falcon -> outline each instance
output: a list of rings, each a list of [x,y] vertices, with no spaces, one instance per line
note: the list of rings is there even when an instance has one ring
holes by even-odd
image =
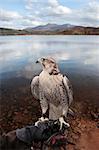
[[[67,116],[68,111],[72,111],[72,110],[68,108],[70,107],[72,100],[73,102],[73,93],[72,86],[68,78],[62,74],[61,74],[57,64],[55,60],[52,58],[39,58],[36,63],[40,63],[42,67],[42,72],[37,76],[36,76],[32,79],[31,86],[31,91],[34,98],[39,99],[42,112],[42,116],[36,124],[36,126],[38,122],[41,121],[47,120],[47,118],[45,118],[47,110],[49,111],[49,119],[54,120],[55,120],[59,119],[60,125],[60,129],[61,129],[63,124],[67,125],[68,127],[70,126],[69,123],[66,122],[65,119]]]

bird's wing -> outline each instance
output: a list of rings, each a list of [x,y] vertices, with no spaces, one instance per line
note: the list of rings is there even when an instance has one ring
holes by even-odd
[[[31,91],[33,95],[33,97],[40,100],[41,110],[42,108],[42,114],[45,114],[48,108],[48,103],[41,88],[39,88],[39,76],[35,76],[37,77],[34,77],[31,83]]]
[[[34,97],[34,98],[39,99],[39,76],[35,76],[32,81],[31,84],[31,91]]]
[[[69,80],[65,75],[63,78],[63,83],[67,92],[68,96],[68,100],[69,106],[73,100],[73,91],[72,86]]]

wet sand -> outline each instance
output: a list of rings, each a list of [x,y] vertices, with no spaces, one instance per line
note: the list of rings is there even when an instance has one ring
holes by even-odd
[[[71,106],[75,113],[75,117],[73,117],[69,116],[68,118],[69,124],[70,122],[71,127],[68,132],[68,139],[74,143],[76,145],[68,145],[67,148],[69,150],[98,150],[99,148],[99,141],[98,143],[99,135],[99,126],[98,122],[99,116],[99,79],[98,81],[96,77],[90,78],[92,77],[86,77],[74,75],[72,77],[70,74],[70,79],[73,85],[74,93],[74,101]],[[1,133],[5,131],[6,132],[10,131],[14,129],[23,127],[23,126],[31,124],[36,121],[40,117],[41,113],[41,111],[39,101],[35,100],[32,95],[30,90],[30,86],[31,80],[27,80],[24,78],[10,78],[12,79],[8,79],[2,80],[0,89],[1,91],[0,101],[1,105],[0,121]]]

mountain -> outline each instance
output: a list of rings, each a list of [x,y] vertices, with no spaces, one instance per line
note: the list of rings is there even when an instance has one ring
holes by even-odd
[[[46,34],[50,35],[53,34],[51,35],[55,34],[70,35],[76,35],[74,34],[81,35],[99,35],[99,28],[93,27],[76,26],[70,24],[56,25],[58,24],[48,24],[40,26],[39,26],[32,28],[27,28],[24,30],[32,34],[44,34],[48,35]]]
[[[54,32],[58,30],[62,30],[73,27],[75,26],[69,24],[65,24],[61,25],[53,24],[47,23],[49,24],[39,26],[32,28],[27,28],[24,30],[29,31],[54,31]]]
[[[36,27],[26,28],[22,30],[9,29],[5,28],[0,28],[0,35],[35,35],[33,34],[37,35],[35,34],[40,35],[99,35],[99,27],[90,27],[80,26],[76,26],[69,24],[57,25],[59,24],[48,24],[39,26]]]

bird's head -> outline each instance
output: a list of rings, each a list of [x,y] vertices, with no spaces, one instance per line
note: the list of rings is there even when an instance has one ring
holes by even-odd
[[[43,70],[45,70],[50,74],[54,74],[55,75],[61,72],[59,71],[58,66],[59,65],[57,65],[55,60],[53,58],[49,57],[50,58],[41,58],[36,61],[36,63],[40,63],[43,67]]]

